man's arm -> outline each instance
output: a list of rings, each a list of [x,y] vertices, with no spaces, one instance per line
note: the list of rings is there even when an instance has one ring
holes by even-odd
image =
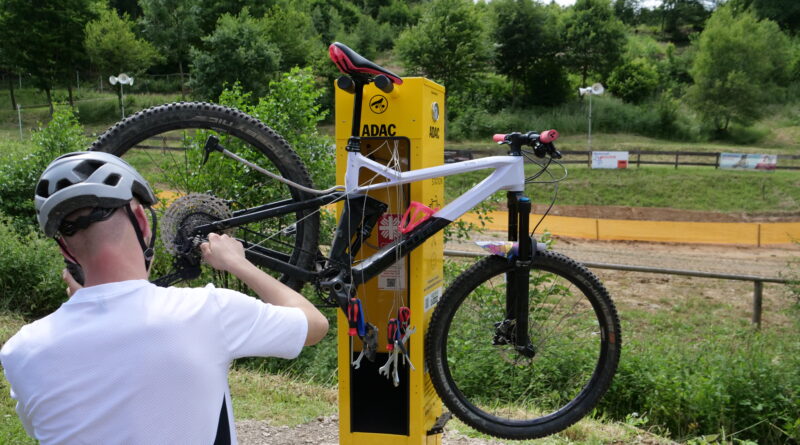
[[[320,341],[328,331],[328,321],[322,313],[304,297],[255,266],[245,258],[244,249],[240,242],[226,235],[211,233],[207,242],[201,244],[201,250],[204,260],[215,269],[229,272],[235,276],[256,292],[262,301],[278,306],[295,307],[301,309],[304,313],[308,322],[308,330],[305,345],[312,345]]]

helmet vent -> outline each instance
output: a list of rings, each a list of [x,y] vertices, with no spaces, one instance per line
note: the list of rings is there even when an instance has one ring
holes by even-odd
[[[104,180],[104,184],[111,186],[116,186],[119,182],[121,178],[122,177],[118,174],[111,174]]]
[[[63,178],[56,183],[56,190],[54,191],[59,191],[72,185],[72,182],[65,178]]]
[[[73,171],[83,179],[85,180],[87,178],[99,168],[106,163],[93,160],[86,160],[75,167]]]
[[[45,198],[49,197],[48,186],[49,188],[49,181],[47,180],[41,180],[38,184],[37,186],[36,195]]]

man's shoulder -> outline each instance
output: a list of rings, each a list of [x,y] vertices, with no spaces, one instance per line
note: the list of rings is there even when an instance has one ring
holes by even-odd
[[[56,311],[40,319],[24,325],[21,329],[5,342],[0,350],[0,358],[4,359],[18,353],[27,353],[36,348],[36,345],[42,343],[42,339],[51,331],[50,325]]]

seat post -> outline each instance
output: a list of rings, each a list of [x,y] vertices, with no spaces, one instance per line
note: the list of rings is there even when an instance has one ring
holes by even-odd
[[[363,91],[365,83],[364,81],[353,75],[352,79],[354,83],[354,98],[353,115],[351,131],[351,135],[348,140],[346,151],[351,152],[360,152],[360,146],[361,114],[363,95]]]

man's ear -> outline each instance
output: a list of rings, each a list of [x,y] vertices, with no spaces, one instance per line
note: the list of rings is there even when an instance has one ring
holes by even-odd
[[[147,243],[151,240],[152,234],[149,221],[144,208],[139,202],[133,203],[133,212],[140,227],[144,238]]]

